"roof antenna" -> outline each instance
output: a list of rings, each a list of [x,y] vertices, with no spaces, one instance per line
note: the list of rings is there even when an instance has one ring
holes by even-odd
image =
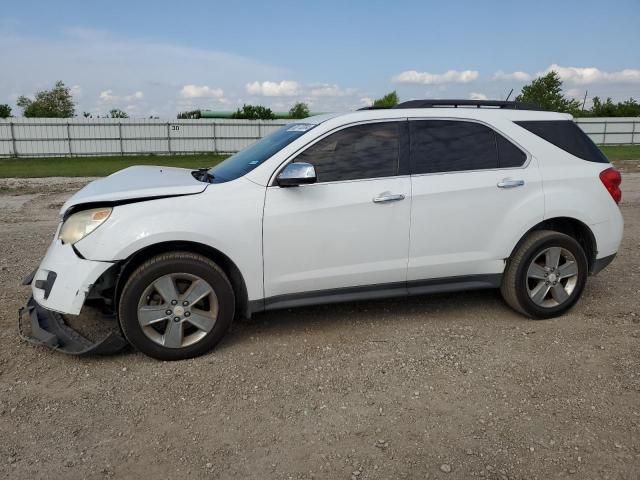
[[[508,101],[510,97],[513,92],[513,87],[507,96],[505,100],[506,101]]]

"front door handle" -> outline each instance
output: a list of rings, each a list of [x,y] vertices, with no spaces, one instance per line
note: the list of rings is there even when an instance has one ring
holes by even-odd
[[[520,180],[515,180],[510,178],[506,178],[502,180],[497,184],[498,189],[499,188],[512,188],[524,186],[525,182],[524,180],[518,179]]]
[[[380,194],[372,199],[374,203],[381,203],[397,201],[404,200],[406,195],[402,194],[393,194],[389,192],[385,192]]]

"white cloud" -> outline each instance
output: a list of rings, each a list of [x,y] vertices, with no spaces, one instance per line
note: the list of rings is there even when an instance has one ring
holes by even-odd
[[[101,101],[107,102],[111,101],[114,97],[113,95],[113,91],[109,89],[101,92],[100,91],[99,97]]]
[[[531,74],[521,71],[515,71],[510,73],[506,73],[501,70],[494,73],[493,80],[515,81],[522,82],[530,81],[532,78]]]
[[[623,83],[640,84],[640,69],[624,69],[619,71],[609,72],[601,70],[595,67],[564,67],[556,64],[552,64],[543,72],[538,72],[538,76],[546,74],[552,71],[556,71],[563,81],[569,82],[578,85],[598,84],[607,83]]]
[[[139,101],[144,97],[144,93],[141,91],[137,91],[131,94],[127,95],[115,95],[112,89],[107,89],[99,93],[99,98],[102,103],[130,102],[135,101]]]
[[[350,88],[344,89],[339,86],[335,84],[316,84],[310,86],[310,95],[316,97],[342,97],[351,95],[355,93],[355,90]]]
[[[479,72],[474,70],[466,70],[462,71],[450,70],[442,74],[435,74],[427,72],[419,72],[415,70],[401,72],[401,73],[392,77],[392,81],[399,83],[418,84],[437,84],[460,83],[468,83],[477,79],[479,75]]]
[[[190,84],[184,86],[180,92],[180,96],[184,98],[224,98],[224,91],[220,88],[211,88],[206,85],[199,86],[197,85]]]
[[[486,94],[475,92],[471,92],[469,96],[470,99],[473,100],[487,100],[488,98]]]
[[[373,105],[373,99],[372,99],[369,97],[363,97],[361,98],[360,99],[360,104],[365,107],[368,107]]]
[[[251,82],[246,84],[246,90],[250,95],[267,96],[296,96],[299,92],[299,86],[298,82],[289,80],[283,80],[279,82],[266,81],[262,82],[257,81]]]
[[[82,88],[78,85],[74,85],[70,88],[70,92],[73,97],[77,100],[82,98],[83,93]]]

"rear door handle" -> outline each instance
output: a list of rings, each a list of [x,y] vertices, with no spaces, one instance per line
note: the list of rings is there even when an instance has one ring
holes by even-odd
[[[384,192],[373,198],[372,201],[375,203],[381,203],[397,201],[404,200],[406,195],[402,194],[393,194],[388,192]]]
[[[525,185],[525,181],[520,179],[519,180],[515,180],[510,178],[506,178],[502,180],[497,184],[498,189],[499,188],[511,188],[520,187]]]

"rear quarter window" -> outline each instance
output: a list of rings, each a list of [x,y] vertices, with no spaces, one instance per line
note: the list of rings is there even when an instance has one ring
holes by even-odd
[[[601,163],[609,163],[608,159],[588,136],[572,120],[552,121],[520,121],[515,123],[541,138],[561,149],[577,157],[587,161]]]

